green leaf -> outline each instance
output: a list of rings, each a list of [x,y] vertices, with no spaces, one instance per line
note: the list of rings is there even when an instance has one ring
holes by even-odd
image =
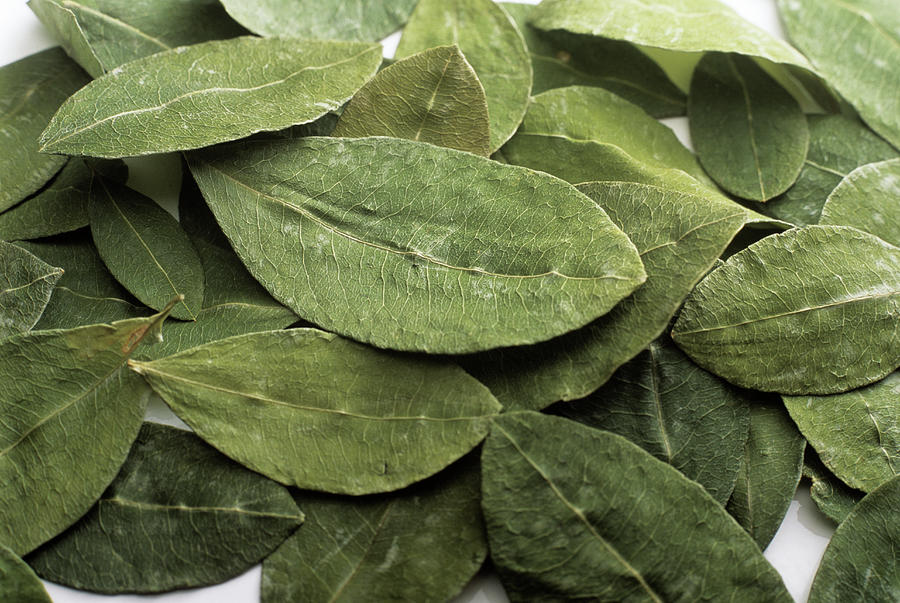
[[[64,272],[61,268],[51,266],[27,251],[12,244],[0,240],[0,340],[13,335],[29,331],[37,322],[49,301],[55,284]]]
[[[337,493],[361,494],[396,490],[436,473],[475,447],[487,433],[490,419],[501,408],[486,388],[452,364],[380,351],[313,328],[248,334],[214,342],[150,363],[133,363],[134,369],[144,376],[181,419],[212,445],[250,468],[288,485]],[[252,365],[253,379],[246,379],[248,365]]]
[[[576,328],[603,314],[646,278],[634,246],[595,203],[559,179],[462,152],[399,139],[307,138],[237,144],[192,154],[188,161],[213,213],[249,271],[279,300],[305,319],[322,327],[380,347],[438,353],[461,353],[544,340]]]
[[[429,49],[400,60],[381,71],[358,91],[344,109],[333,135],[343,137],[389,136],[425,142],[487,156],[490,140],[487,105],[484,90],[474,71],[456,46],[442,46]]]
[[[231,16],[253,32],[263,36],[288,36],[300,38],[345,40],[376,41],[392,33],[405,23],[417,0],[332,0],[325,2],[314,0],[222,0],[222,4]]]
[[[34,329],[69,329],[82,326],[111,322],[152,315],[153,311],[145,306],[136,305],[125,299],[114,297],[99,297],[83,294],[64,286],[56,286],[49,302]],[[181,321],[172,321],[166,326],[177,324]]]
[[[419,0],[404,30],[395,57],[401,59],[426,49],[444,45],[456,44],[473,68],[484,88],[490,120],[490,151],[494,152],[510,138],[522,120],[529,102],[532,80],[532,71],[527,49],[521,34],[513,21],[501,7],[491,0]]]
[[[229,40],[208,42],[165,51],[127,63],[90,83],[63,104],[41,136],[41,151],[101,157],[124,157],[198,148],[247,136],[255,132],[276,130],[311,121],[341,106],[375,72],[381,60],[381,46],[359,43],[242,37]]]
[[[626,41],[646,46],[685,52],[717,51],[738,53],[764,58],[777,63],[785,63],[811,69],[806,59],[786,43],[744,20],[730,8],[715,0],[667,0],[663,3],[647,3],[642,0],[544,0],[535,11],[531,24],[542,30],[565,30],[570,32]]]
[[[808,119],[810,143],[806,159],[797,181],[786,193],[766,203],[766,211],[777,218],[802,226],[818,223],[823,206],[830,193],[852,170],[865,164],[895,158],[899,155],[896,150],[857,120],[840,115],[810,115]]]
[[[285,601],[390,601],[445,602],[455,596],[479,569],[487,553],[480,503],[480,474],[477,456],[470,455],[432,478],[397,493],[362,497],[348,497],[299,492],[294,496],[307,514],[306,524],[263,562],[261,598],[263,603],[281,603]]]
[[[673,340],[699,365],[736,384],[748,388],[794,395],[839,393],[877,381],[900,366],[900,250],[869,234],[848,227],[812,226],[769,236],[738,253],[700,282],[687,300],[673,331]]]
[[[54,37],[59,40],[66,52],[95,78],[118,66],[136,59],[179,46],[242,35],[246,32],[228,16],[217,0],[29,0],[28,5]]]
[[[900,218],[897,211],[897,203],[900,198],[900,158],[858,167],[842,180],[829,196],[823,208],[820,223],[852,226],[875,235],[892,245],[900,246]]]
[[[823,463],[839,478],[851,487],[869,492],[900,473],[900,418],[897,411],[897,401],[900,394],[900,371],[896,371],[880,381],[868,386],[841,394],[825,396],[784,396],[784,402],[794,421],[818,454]]]
[[[61,48],[50,48],[0,68],[0,134],[3,140],[3,149],[0,153],[0,211],[8,209],[43,186],[66,162],[66,157],[47,155],[39,152],[37,140],[48,121],[67,98],[88,82],[88,78],[65,54]]]
[[[652,342],[646,350],[621,367],[605,385],[585,399],[553,405],[551,412],[586,425],[618,434],[677,469],[687,477],[701,484],[716,501],[723,505],[727,502],[735,485],[750,424],[749,399],[743,392],[698,367],[674,345],[666,335]]]
[[[750,403],[750,415],[749,436],[746,443],[740,469],[731,498],[725,508],[753,538],[761,550],[765,549],[781,525],[800,480],[806,443],[776,397],[774,401],[768,398]]]
[[[841,523],[866,493],[849,487],[836,477],[831,471],[826,468],[812,448],[807,447],[803,469],[803,475],[811,480],[810,495],[820,511],[836,524]]]
[[[92,237],[105,264],[118,281],[140,300],[151,308],[160,309],[174,296],[181,294],[185,297],[172,312],[173,318],[195,321],[203,300],[203,272],[200,260],[190,241],[175,219],[152,200],[131,189],[96,174],[92,183],[89,205]]]
[[[900,596],[900,566],[897,562],[896,546],[900,538],[900,521],[897,502],[900,498],[900,477],[895,477],[861,500],[836,530],[824,554],[810,591],[809,603],[860,601],[896,601]]]
[[[0,598],[18,603],[52,603],[52,602],[44,587],[32,569],[20,558],[6,547],[0,544]]]
[[[592,599],[608,601],[641,600],[662,602],[679,600],[792,601],[776,571],[769,565],[751,539],[699,485],[620,436],[563,419],[529,412],[503,414],[495,421],[482,453],[483,503],[491,554],[511,601]]]
[[[236,464],[187,431],[153,423],[144,423],[119,474],[85,516],[74,526],[30,555],[27,561],[42,578],[77,589],[110,594],[128,592],[150,593],[216,584],[240,574],[262,560],[302,523],[304,517],[285,488]]]
[[[595,86],[604,88],[639,106],[655,118],[684,115],[685,109],[685,94],[674,85],[657,63],[630,43],[588,36],[571,34],[565,31],[543,32],[527,25],[535,6],[502,1],[502,6],[517,24],[524,38],[531,57],[533,72],[532,94],[538,94],[550,89],[576,85]]]
[[[811,61],[823,76],[859,113],[869,126],[896,147],[900,148],[900,98],[897,83],[900,78],[900,20],[893,0],[778,0],[779,13],[789,38]]]
[[[124,461],[140,427],[149,390],[144,382],[125,368],[127,357],[139,343],[161,323],[170,307],[164,312],[150,317],[66,330],[37,331],[8,338],[0,343],[0,472],[0,539],[18,554],[25,554],[66,529],[87,511],[113,479]]]
[[[807,121],[797,101],[757,64],[751,58],[734,54],[708,53],[699,62],[692,78],[688,106],[691,139],[706,172],[725,190],[739,197],[759,201],[766,201],[784,192],[796,181],[806,157],[809,140]]]

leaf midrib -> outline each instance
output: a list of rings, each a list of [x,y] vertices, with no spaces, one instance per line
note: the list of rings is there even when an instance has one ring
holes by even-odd
[[[355,565],[350,573],[341,583],[330,598],[328,603],[333,603],[336,601],[347,586],[358,573],[366,559],[372,550],[373,545],[398,499],[395,498],[389,502],[372,534],[363,554]]]
[[[148,34],[128,23],[117,18],[72,0],[63,0],[61,5],[68,10],[75,8],[91,14],[113,25],[136,34],[141,37],[157,45],[164,50],[173,48],[155,37]]]
[[[302,516],[276,513],[246,510],[238,507],[217,507],[203,506],[169,505],[126,499],[117,496],[110,498],[101,498],[98,502],[98,504],[106,503],[124,507],[129,507],[143,509],[149,511],[170,511],[208,513],[232,513],[258,517],[262,517],[278,519],[289,519],[298,521],[302,521]]]

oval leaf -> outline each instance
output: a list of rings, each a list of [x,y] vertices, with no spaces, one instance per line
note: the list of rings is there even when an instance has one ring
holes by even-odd
[[[63,104],[41,136],[41,151],[102,157],[124,157],[198,148],[264,131],[276,130],[311,121],[341,106],[375,72],[381,61],[381,46],[359,43],[242,37],[181,47],[132,61],[91,82]]]
[[[875,235],[893,245],[900,246],[900,217],[897,210],[898,199],[900,199],[900,158],[871,164],[857,168],[841,181],[829,196],[823,208],[820,223],[852,226]]]
[[[846,485],[824,466],[812,447],[807,447],[805,457],[802,475],[811,481],[810,490],[810,495],[819,510],[836,524],[840,524],[849,514],[853,508],[863,497],[865,493],[859,490],[853,489]]]
[[[63,274],[63,269],[51,266],[27,251],[15,245],[0,240],[0,339],[28,331],[34,326],[41,316],[50,299],[54,286]]]
[[[14,601],[18,603],[52,603],[46,590],[33,570],[20,558],[4,546],[0,545],[0,598],[7,601]]]
[[[213,342],[168,358],[134,365],[181,419],[212,445],[249,467],[285,484],[337,493],[360,494],[395,490],[434,474],[476,446],[487,433],[489,420],[501,408],[486,388],[455,366],[379,351],[313,328],[250,334]],[[245,377],[249,361],[253,366],[253,380]]]
[[[488,111],[484,90],[474,71],[456,46],[442,46],[417,53],[388,66],[362,87],[346,106],[332,136],[347,137],[388,136],[425,142],[482,155],[489,155],[489,134]]]
[[[869,234],[848,227],[812,226],[767,237],[736,254],[700,282],[688,299],[673,329],[673,340],[699,365],[736,384],[748,388],[794,395],[839,393],[880,380],[900,365],[900,250]]]
[[[646,278],[635,247],[594,202],[557,178],[432,145],[390,138],[349,139],[308,138],[234,145],[190,155],[191,168],[214,214],[247,268],[278,300],[319,326],[380,347],[438,353],[461,353],[544,340],[580,326],[606,312]]]

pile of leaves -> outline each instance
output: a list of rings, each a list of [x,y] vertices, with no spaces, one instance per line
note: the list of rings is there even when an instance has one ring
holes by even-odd
[[[0,68],[0,426],[0,592],[6,600],[47,601],[37,577],[101,593],[154,592],[218,583],[263,560],[262,601],[443,601],[457,594],[489,557],[512,600],[791,600],[780,577],[760,552],[775,534],[802,474],[811,478],[813,500],[839,525],[812,587],[811,601],[896,600],[900,594],[900,373],[900,23],[894,0],[779,0],[781,18],[796,49],[749,24],[714,0],[546,0],[536,7],[479,0],[347,0],[325,11],[313,0],[156,0],[149,2],[30,0],[31,8],[62,45]],[[178,220],[128,185],[125,157],[177,152],[184,159]],[[152,390],[194,431],[142,422]],[[657,118],[686,114],[696,157]],[[405,24],[395,60],[383,63],[380,39]]]

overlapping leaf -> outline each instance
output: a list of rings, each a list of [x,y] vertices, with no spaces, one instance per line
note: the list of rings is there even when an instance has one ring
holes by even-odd
[[[28,331],[35,325],[49,301],[55,284],[63,274],[62,268],[52,266],[25,250],[12,244],[0,241],[0,339]]]
[[[5,600],[20,603],[52,603],[44,587],[34,572],[25,562],[6,547],[0,544],[0,596]]]
[[[810,495],[820,511],[836,524],[840,524],[863,497],[865,493],[859,490],[851,488],[838,479],[821,461],[815,451],[807,446],[802,475],[811,481],[810,490]]]
[[[894,246],[900,246],[900,213],[897,208],[900,203],[900,158],[866,165],[856,169],[842,180],[829,196],[823,208],[820,223],[852,226],[875,235]]]

